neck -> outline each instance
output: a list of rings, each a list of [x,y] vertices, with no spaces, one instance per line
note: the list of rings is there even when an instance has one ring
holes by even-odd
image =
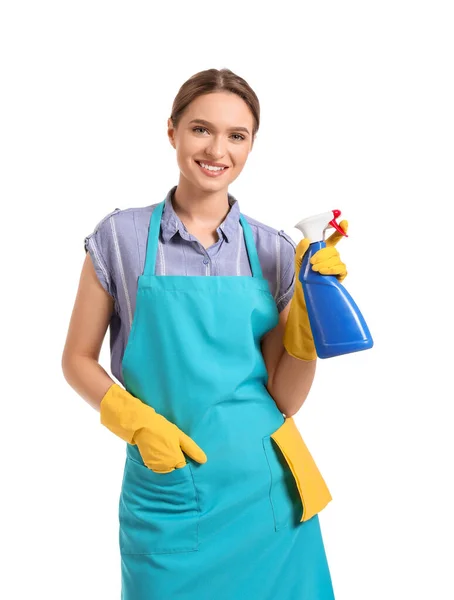
[[[203,227],[216,228],[224,221],[230,209],[228,198],[228,193],[225,189],[213,192],[202,190],[192,185],[181,177],[177,187],[174,193],[172,203],[175,212],[178,216],[186,225],[191,224]]]

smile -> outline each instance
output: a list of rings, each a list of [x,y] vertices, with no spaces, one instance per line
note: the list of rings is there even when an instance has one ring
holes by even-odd
[[[202,162],[195,161],[198,165],[201,171],[206,175],[212,177],[216,177],[221,176],[223,172],[227,171],[229,167],[216,167],[208,165]]]

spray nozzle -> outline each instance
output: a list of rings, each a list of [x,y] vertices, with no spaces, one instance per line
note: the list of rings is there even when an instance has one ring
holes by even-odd
[[[348,235],[340,226],[337,222],[336,219],[341,216],[341,211],[336,209],[335,208],[332,212],[334,217],[329,223],[330,226],[334,228],[345,237],[348,237]]]
[[[325,230],[331,227],[336,229],[341,235],[348,237],[347,233],[340,227],[336,220],[341,214],[341,210],[334,210],[323,213],[304,219],[295,225],[303,234],[305,238],[309,239],[313,242],[324,241]]]

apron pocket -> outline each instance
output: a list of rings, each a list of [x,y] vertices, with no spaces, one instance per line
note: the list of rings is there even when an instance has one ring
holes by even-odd
[[[126,460],[119,507],[120,533],[119,537],[121,554],[148,554],[185,552],[197,550],[198,540],[199,509],[197,495],[189,463],[182,468],[163,474],[156,472],[128,457]]]
[[[308,520],[325,508],[332,498],[327,486],[297,428],[292,417],[285,419],[284,423],[272,434],[263,438],[263,443],[271,474],[271,480],[270,499],[272,504],[276,531],[294,520],[295,500],[298,512],[297,518],[300,522]]]

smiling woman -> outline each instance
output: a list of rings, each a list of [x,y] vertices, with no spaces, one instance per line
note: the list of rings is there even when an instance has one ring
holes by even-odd
[[[334,600],[333,589],[317,515],[332,498],[292,418],[309,392],[315,372],[313,346],[304,305],[291,302],[295,284],[295,243],[288,235],[243,214],[228,187],[242,172],[253,146],[260,119],[259,100],[246,81],[228,69],[209,69],[192,76],[178,91],[168,123],[168,138],[175,151],[180,174],[178,184],[170,189],[164,199],[145,207],[117,209],[107,215],[85,239],[86,256],[63,356],[64,375],[72,387],[100,413],[101,423],[127,443],[119,510],[123,600],[193,599],[198,600]],[[294,337],[303,336],[309,355],[300,361],[287,353],[282,342],[290,309],[298,311]],[[98,362],[102,341],[110,325],[111,371],[122,385],[115,383]]]
[[[226,187],[236,179],[243,169],[252,148],[258,125],[259,114],[258,103],[253,94],[248,104],[238,93],[222,90],[197,95],[189,104],[179,101],[178,96],[174,104],[171,116],[168,121],[168,133],[170,141],[177,151],[177,160],[181,174],[180,181],[175,200],[178,205],[181,197],[183,204],[186,192],[193,184],[213,191],[209,180],[217,179],[216,185],[225,202]],[[219,194],[210,194],[215,203]],[[187,208],[181,205],[182,212]],[[193,180],[196,171],[197,179]],[[191,215],[187,215],[189,221]]]

